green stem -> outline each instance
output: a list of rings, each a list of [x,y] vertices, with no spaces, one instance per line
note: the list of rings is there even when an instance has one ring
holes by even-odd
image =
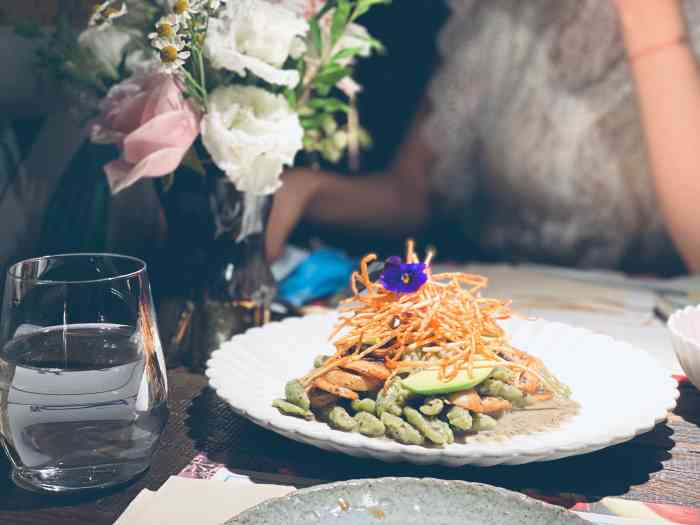
[[[208,97],[206,80],[205,75],[204,63],[203,58],[203,54],[199,48],[197,51],[197,55],[199,70],[200,81],[202,86],[203,90],[205,105],[208,105]]]
[[[188,88],[185,92],[186,96],[190,98],[196,99],[201,106],[204,106],[204,101],[199,93],[196,92],[189,89]]]
[[[205,99],[201,93],[201,89],[194,80],[183,67],[183,71],[185,71],[185,93],[188,97],[196,99],[202,107],[206,107],[205,103]]]
[[[185,67],[181,68],[185,76],[186,81],[188,81],[191,87],[193,87],[198,92],[198,96],[204,100],[206,100],[206,91],[201,87],[197,81]]]
[[[302,95],[299,100],[297,107],[303,107],[310,99],[313,93],[313,89],[312,85],[319,73],[328,62],[333,55],[333,50],[337,45],[333,45],[323,50],[319,50],[321,54],[318,65],[312,73],[308,82],[303,88]],[[342,33],[337,40],[340,41],[347,31],[347,23]],[[320,12],[317,16],[320,25],[320,19],[322,15]],[[326,6],[330,4],[332,2],[328,2]]]

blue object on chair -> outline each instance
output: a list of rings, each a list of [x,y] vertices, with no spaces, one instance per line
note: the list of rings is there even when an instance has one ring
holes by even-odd
[[[304,261],[287,277],[279,283],[278,295],[282,299],[298,307],[314,300],[334,294],[348,286],[350,276],[354,268],[354,261],[341,252],[329,249],[321,249],[314,252]]]

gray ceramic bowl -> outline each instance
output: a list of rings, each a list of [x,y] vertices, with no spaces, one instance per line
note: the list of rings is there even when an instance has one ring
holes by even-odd
[[[331,522],[335,525],[462,525],[466,524],[499,525],[591,525],[573,513],[510,491],[482,484],[431,479],[397,478],[382,478],[370,480],[356,480],[325,485],[304,489],[286,496],[267,501],[229,520],[225,525],[282,525],[323,524]]]

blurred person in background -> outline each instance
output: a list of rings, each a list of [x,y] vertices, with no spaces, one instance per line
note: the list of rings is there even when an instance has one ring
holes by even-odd
[[[277,257],[298,220],[356,230],[385,232],[397,236],[415,233],[439,215],[458,218],[461,230],[450,233],[478,246],[482,257],[493,260],[532,261],[576,266],[616,268],[634,272],[677,273],[684,268],[700,272],[700,222],[696,206],[700,199],[700,71],[693,49],[700,50],[700,4],[694,0],[451,0],[452,13],[439,38],[442,61],[427,96],[391,168],[385,172],[354,177],[301,169],[287,174],[284,187],[276,194],[268,234],[268,255]]]

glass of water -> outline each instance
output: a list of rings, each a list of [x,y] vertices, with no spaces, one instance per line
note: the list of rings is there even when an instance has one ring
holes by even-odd
[[[0,431],[2,443],[13,466],[13,479],[19,486],[55,492],[100,488],[124,483],[147,469],[168,417],[166,373],[145,263],[137,258],[107,254],[72,254],[36,258],[17,263],[9,269],[6,279],[0,326]]]

